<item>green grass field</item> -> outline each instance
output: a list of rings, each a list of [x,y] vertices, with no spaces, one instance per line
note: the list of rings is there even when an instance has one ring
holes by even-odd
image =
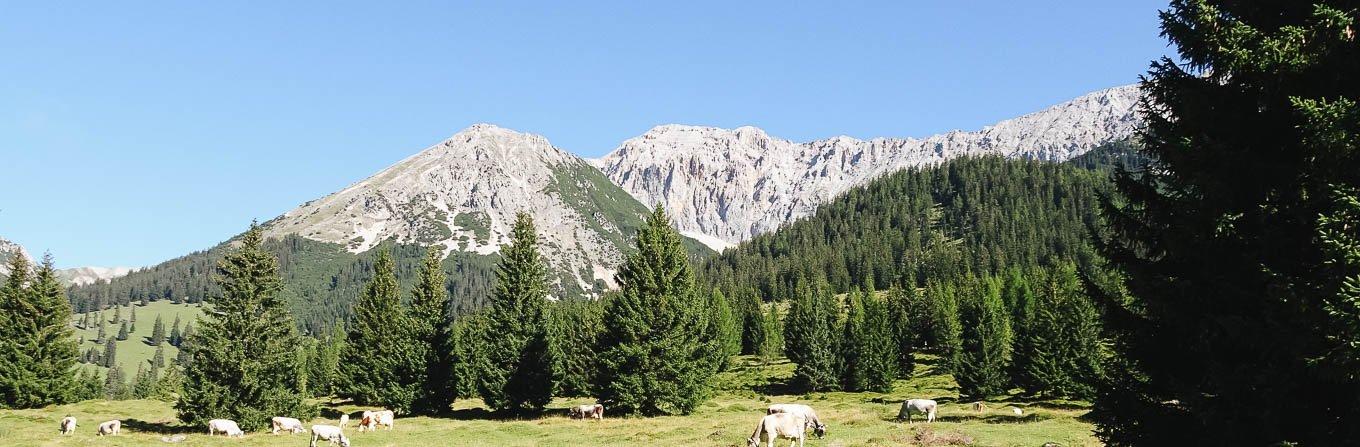
[[[352,423],[347,432],[354,446],[369,447],[413,446],[600,446],[629,445],[742,446],[770,402],[804,402],[815,407],[830,429],[826,438],[808,440],[810,446],[860,446],[949,445],[947,438],[970,438],[976,446],[1039,446],[1051,441],[1067,447],[1100,445],[1091,435],[1092,426],[1079,418],[1088,410],[1082,403],[1047,401],[988,402],[988,411],[974,414],[968,402],[959,402],[952,377],[934,373],[930,364],[920,365],[916,378],[899,382],[894,393],[819,393],[811,395],[789,395],[782,385],[793,369],[788,362],[765,365],[744,357],[738,367],[717,377],[715,397],[693,415],[650,418],[617,418],[607,413],[605,421],[583,421],[566,418],[565,407],[590,401],[586,399],[558,399],[542,417],[519,420],[492,419],[477,400],[459,401],[453,415],[445,418],[398,418],[395,430],[357,434]],[[306,436],[250,433],[242,440],[206,437],[206,428],[179,426],[169,402],[138,400],[117,402],[94,401],[34,410],[0,411],[0,446],[149,446],[166,445],[203,446],[306,446]],[[942,403],[936,423],[893,421],[901,401],[907,398],[934,398]],[[97,423],[114,418],[123,420],[123,434],[113,439],[93,436]],[[333,422],[340,413],[358,411],[360,407],[323,402],[323,417],[309,423]],[[78,433],[64,437],[57,434],[58,420],[69,414],[79,418]],[[188,437],[183,443],[166,444],[161,437],[182,433]],[[1024,417],[1013,416],[1010,405],[1025,409]]]
[[[144,306],[137,306],[137,319],[135,331],[130,332],[127,340],[117,341],[117,360],[129,377],[137,371],[138,365],[145,364],[153,357],[156,348],[147,342],[152,333],[155,321],[158,315],[163,318],[167,337],[177,315],[181,320],[181,325],[194,321],[203,311],[196,305],[176,304],[163,300],[148,303]],[[75,336],[84,340],[80,345],[79,352],[83,353],[91,347],[102,353],[105,345],[95,342],[99,328],[95,325],[87,329],[75,328]],[[110,337],[116,336],[121,323],[112,323],[113,311],[108,309],[104,314],[107,319],[106,334]],[[179,349],[166,343],[164,352],[167,363],[175,358]],[[122,307],[122,319],[129,319],[131,312],[129,307]],[[82,367],[103,371],[107,368],[81,363]],[[73,320],[79,322],[83,318],[83,314],[77,314]]]

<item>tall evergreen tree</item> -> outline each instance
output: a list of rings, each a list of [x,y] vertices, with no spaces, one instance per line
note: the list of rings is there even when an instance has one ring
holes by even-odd
[[[846,296],[845,305],[845,317],[842,322],[839,356],[838,360],[840,375],[841,388],[848,391],[861,391],[867,388],[866,366],[863,362],[862,354],[865,342],[864,331],[864,299],[858,287],[852,289]]]
[[[962,328],[959,312],[959,305],[954,286],[931,281],[926,288],[926,301],[930,309],[929,340],[934,344],[933,349],[943,360],[944,371],[956,372],[960,367],[958,363],[962,349]]]
[[[362,404],[382,406],[403,414],[409,413],[422,384],[418,376],[424,375],[424,360],[414,348],[413,323],[400,298],[394,264],[389,249],[379,249],[373,265],[373,276],[353,306],[354,317],[351,322],[347,342],[349,349],[345,350],[341,365],[345,386],[341,394]]]
[[[172,346],[178,347],[180,344],[182,335],[181,332],[181,322],[180,318],[177,314],[174,322],[169,332],[167,340]]]
[[[108,339],[105,344],[104,351],[100,358],[104,367],[111,368],[118,364],[116,359],[117,351],[117,346],[114,339]]]
[[[281,287],[276,258],[262,248],[263,238],[261,227],[252,223],[251,228],[239,238],[237,249],[223,257],[219,264],[217,283],[222,288],[222,295],[209,298],[210,307],[192,341],[192,360],[185,368],[183,392],[175,406],[180,420],[198,426],[211,419],[224,418],[234,420],[246,431],[264,428],[272,416],[285,415],[307,419],[316,414],[316,409],[305,403],[297,370],[299,338],[289,313],[278,293]]]
[[[602,303],[598,301],[565,301],[556,303],[548,309],[553,321],[551,325],[556,352],[553,356],[560,362],[556,369],[562,372],[558,385],[557,395],[568,397],[583,397],[591,395],[589,376],[578,372],[592,370],[596,362],[594,347],[596,339],[603,329],[601,320],[603,311]]]
[[[0,347],[0,407],[29,408],[69,402],[72,398],[72,389],[75,379],[74,367],[79,353],[78,346],[70,328],[72,313],[65,295],[65,288],[57,278],[51,255],[45,256],[36,271],[30,272],[27,260],[22,256],[15,256],[9,265],[11,276],[0,289]]]
[[[795,365],[793,384],[806,391],[826,391],[836,389],[839,385],[837,362],[838,316],[837,305],[824,286],[810,287],[804,285],[794,297],[791,303],[785,326],[786,355]]]
[[[1360,445],[1360,330],[1356,253],[1327,235],[1355,235],[1355,226],[1331,226],[1331,219],[1346,216],[1360,182],[1360,51],[1356,2],[1336,0],[1269,2],[1230,0],[1174,0],[1161,16],[1161,30],[1181,57],[1156,61],[1144,82],[1144,153],[1154,160],[1148,170],[1116,177],[1119,195],[1106,203],[1110,234],[1103,250],[1127,276],[1132,299],[1106,298],[1107,325],[1115,336],[1112,378],[1102,389],[1093,412],[1098,436],[1110,446],[1157,445]]]
[[[757,355],[761,347],[765,345],[765,341],[768,335],[766,332],[765,317],[760,305],[761,301],[754,292],[748,290],[737,294],[737,304],[735,308],[739,315],[743,329],[742,334],[742,354]]]
[[[163,320],[161,315],[157,315],[156,319],[153,325],[153,329],[151,337],[151,343],[155,346],[159,346],[165,342],[166,338],[166,332]]]
[[[128,321],[123,321],[120,326],[120,328],[116,337],[117,341],[123,341],[128,339],[130,334],[129,332]]]
[[[105,399],[112,400],[125,400],[130,398],[130,389],[128,385],[126,375],[121,364],[114,364],[105,375],[104,385],[103,386]]]
[[[712,312],[711,316],[713,335],[719,342],[719,349],[714,351],[719,370],[726,370],[730,366],[731,358],[739,354],[741,349],[741,324],[738,319],[729,300],[723,295],[721,291],[715,288],[709,297],[708,307]]]
[[[968,290],[962,314],[963,342],[954,374],[959,384],[961,394],[971,397],[984,398],[1004,393],[1010,386],[1010,365],[1013,334],[1009,322],[1009,316],[1002,298],[999,281],[993,278],[984,278]]]
[[[119,304],[114,304],[114,311],[113,318],[109,323],[119,323],[123,321],[122,310],[122,306]]]
[[[891,339],[895,356],[895,370],[898,378],[904,379],[912,377],[915,366],[914,354],[915,350],[914,315],[914,306],[918,306],[920,300],[916,298],[917,292],[914,285],[906,288],[895,286],[889,289],[886,299],[886,309]]]
[[[446,412],[457,396],[452,386],[456,379],[450,376],[452,356],[451,350],[452,322],[449,313],[449,297],[445,284],[446,278],[441,264],[443,252],[437,246],[429,248],[420,268],[416,284],[412,293],[411,308],[412,324],[415,346],[423,363],[423,372],[419,393],[413,403],[413,412],[420,414],[436,414]]]
[[[894,328],[889,315],[888,305],[885,300],[877,297],[873,292],[864,297],[863,303],[864,315],[861,329],[860,362],[864,376],[864,389],[880,392],[890,392],[893,386],[893,381],[898,377],[898,348],[894,334]]]
[[[767,334],[758,355],[764,362],[768,363],[774,361],[783,351],[785,347],[783,336],[783,319],[780,313],[778,303],[771,303],[763,321],[763,332]]]
[[[485,335],[486,352],[481,366],[479,391],[486,404],[496,410],[525,411],[539,411],[550,401],[554,392],[556,376],[547,329],[546,301],[547,291],[546,279],[547,268],[538,250],[538,239],[532,218],[528,214],[519,213],[511,233],[511,242],[500,250],[502,257],[497,270],[497,284],[491,302],[488,324],[489,331]]]
[[[107,336],[107,326],[105,321],[101,317],[99,321],[96,342],[98,343],[102,343],[106,340]]]
[[[610,299],[603,317],[606,330],[602,333],[598,350],[599,369],[594,388],[597,397],[604,405],[621,413],[663,414],[668,413],[689,414],[708,397],[709,379],[714,372],[710,354],[717,344],[706,332],[708,312],[704,310],[704,298],[696,293],[693,276],[685,248],[662,207],[658,205],[637,233],[636,251],[628,256],[616,277],[621,287],[620,293]]]
[[[345,334],[342,324],[337,323],[325,337],[317,342],[313,351],[307,358],[309,391],[316,397],[321,397],[333,395],[338,391],[340,368],[340,359],[344,350]]]
[[[138,369],[131,383],[130,394],[133,399],[146,399],[154,397],[157,393],[157,371],[154,367],[149,369],[144,365],[139,364]]]
[[[149,361],[151,366],[156,369],[166,366],[165,359],[164,345],[158,345],[152,357]]]
[[[1045,271],[1030,319],[1029,333],[1020,336],[1030,341],[1017,345],[1026,347],[1029,351],[1017,352],[1017,356],[1027,356],[1022,375],[1021,386],[1031,393],[1045,396],[1087,399],[1093,397],[1094,386],[1101,377],[1101,338],[1098,312],[1084,293],[1073,264],[1063,264]]]
[[[1002,297],[1010,313],[1013,336],[1012,345],[1012,356],[1011,379],[1014,384],[1026,389],[1032,389],[1032,384],[1027,383],[1030,376],[1026,371],[1030,368],[1030,363],[1038,357],[1037,351],[1050,333],[1036,330],[1032,327],[1037,305],[1034,288],[1022,270],[1014,267],[1005,276]]]
[[[194,332],[192,322],[185,324],[185,329],[181,337],[180,343],[177,347],[179,348],[176,358],[175,363],[183,367],[188,365],[191,361],[193,356],[193,349],[191,349],[193,345]]]

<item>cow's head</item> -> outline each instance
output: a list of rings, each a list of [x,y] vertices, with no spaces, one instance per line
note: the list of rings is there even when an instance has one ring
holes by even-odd
[[[747,447],[759,447],[759,442],[757,438],[755,437],[750,437],[752,438],[748,438],[748,440]]]
[[[821,438],[825,436],[826,432],[826,424],[818,422],[814,422],[813,433],[817,438]]]

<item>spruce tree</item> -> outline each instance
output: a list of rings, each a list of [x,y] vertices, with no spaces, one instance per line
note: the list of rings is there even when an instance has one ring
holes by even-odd
[[[336,323],[330,332],[322,339],[316,343],[313,352],[307,358],[309,392],[316,397],[323,397],[332,395],[337,392],[337,385],[339,381],[341,355],[344,350],[345,334],[342,324]]]
[[[153,325],[153,329],[151,337],[151,344],[155,346],[159,346],[165,342],[166,338],[166,333],[164,324],[161,316],[157,315],[156,319]]]
[[[783,351],[785,347],[783,336],[783,319],[780,313],[778,303],[771,303],[763,320],[764,332],[767,335],[759,352],[759,357],[767,364],[774,361]]]
[[[557,395],[567,397],[584,397],[590,395],[590,376],[579,372],[593,370],[596,361],[594,350],[595,341],[603,329],[601,320],[603,311],[602,303],[598,301],[566,301],[556,303],[550,307],[554,344],[557,351],[554,355],[559,361],[558,371],[562,372],[558,385]]]
[[[121,364],[114,364],[105,375],[104,386],[104,398],[110,400],[125,400],[130,398],[130,389],[128,385],[126,375]]]
[[[616,277],[621,288],[619,293],[610,299],[603,317],[604,328],[597,351],[599,364],[594,391],[602,404],[621,414],[687,414],[695,410],[708,396],[710,387],[709,379],[714,372],[710,353],[717,348],[717,341],[709,337],[706,330],[708,313],[703,306],[705,299],[696,292],[688,256],[679,236],[659,204],[636,234],[636,251],[628,256]]]
[[[736,309],[739,314],[743,329],[742,336],[742,354],[757,355],[761,347],[765,345],[765,340],[768,335],[765,331],[764,316],[759,299],[754,292],[748,291],[737,294],[738,298]]]
[[[1063,397],[1086,399],[1093,397],[1093,387],[1101,377],[1101,345],[1099,315],[1094,306],[1084,294],[1074,265],[1064,264],[1045,271],[1033,308],[1029,334],[1022,336],[1030,340],[1022,345],[1030,350],[1016,354],[1029,356],[1022,372],[1022,387],[1032,394],[1048,397]]]
[[[123,341],[129,339],[129,329],[127,321],[123,321],[117,334],[116,339],[119,341]]]
[[[123,321],[122,310],[122,306],[118,304],[114,304],[114,311],[113,318],[109,323],[119,323]]]
[[[177,353],[175,363],[183,367],[191,363],[193,356],[193,352],[194,332],[192,322],[185,324],[185,329],[181,337],[180,344],[176,347],[180,348]]]
[[[547,328],[546,301],[547,291],[547,267],[538,250],[538,238],[532,218],[527,213],[519,213],[510,235],[511,243],[501,248],[501,259],[497,269],[497,284],[492,297],[485,343],[487,347],[481,366],[479,393],[491,409],[506,411],[538,411],[551,401],[555,386],[556,375]]]
[[[98,372],[88,369],[82,368],[77,371],[72,397],[72,402],[79,402],[89,400],[105,398],[104,383]]]
[[[712,311],[711,319],[712,323],[713,335],[719,342],[719,349],[714,352],[719,371],[729,369],[732,357],[740,354],[741,346],[741,329],[740,324],[729,300],[716,287],[709,296],[708,308]]]
[[[177,314],[174,322],[169,332],[167,340],[172,346],[178,347],[180,344],[182,335],[180,329],[181,323],[180,318]]]
[[[1032,384],[1028,383],[1030,375],[1026,372],[1038,355],[1036,350],[1040,348],[1050,334],[1033,328],[1033,321],[1037,306],[1034,288],[1022,270],[1014,268],[1008,272],[1003,286],[1002,297],[1010,313],[1013,333],[1011,379],[1014,384],[1027,390],[1032,390]]]
[[[897,374],[897,378],[904,379],[910,378],[913,374],[915,366],[915,337],[913,321],[914,306],[918,305],[920,300],[916,298],[917,293],[914,286],[905,288],[894,286],[887,292],[886,303],[886,308],[891,339],[895,356],[895,370]]]
[[[111,339],[108,339],[105,344],[104,350],[101,358],[103,365],[108,368],[112,368],[118,364],[116,360],[117,350],[117,346],[115,340]]]
[[[944,371],[953,372],[959,368],[958,362],[962,346],[962,328],[959,312],[959,305],[953,285],[931,282],[927,284],[926,300],[930,310],[929,340],[934,344],[933,349],[941,358]]]
[[[864,316],[861,330],[860,363],[864,376],[864,389],[879,392],[890,392],[898,375],[898,348],[894,334],[894,329],[889,313],[887,302],[871,293],[865,297],[863,302]]]
[[[165,361],[164,345],[157,345],[156,351],[154,352],[153,357],[149,360],[151,367],[158,369],[166,366]]]
[[[412,406],[413,412],[419,414],[438,414],[448,411],[457,396],[453,387],[455,379],[448,375],[451,371],[451,319],[448,314],[449,299],[445,283],[446,279],[442,266],[442,252],[437,245],[428,249],[419,271],[417,281],[412,293],[411,311],[414,345],[423,364],[423,373],[420,379],[421,387]]]
[[[69,402],[72,398],[72,388],[75,380],[74,367],[80,350],[71,328],[72,312],[65,295],[65,288],[58,280],[51,256],[46,254],[36,270],[31,272],[26,259],[21,255],[10,262],[10,277],[0,289],[0,365],[0,407],[19,408],[32,408]]]
[[[156,393],[157,376],[155,368],[148,369],[145,365],[139,365],[136,373],[133,377],[130,390],[131,397],[135,399],[145,399],[154,397]]]
[[[99,321],[97,336],[95,341],[98,343],[102,343],[106,340],[107,336],[107,326],[105,321],[101,318]]]
[[[305,402],[297,372],[299,337],[287,308],[279,295],[281,285],[276,258],[262,248],[263,238],[261,227],[252,223],[251,227],[236,243],[236,248],[225,255],[218,265],[216,282],[223,292],[219,295],[206,298],[211,305],[192,340],[192,359],[185,368],[183,392],[175,406],[180,420],[198,426],[211,419],[222,418],[234,420],[246,431],[259,430],[267,425],[270,417],[282,415],[306,419],[316,414],[316,409]]]
[[[1011,331],[1008,313],[1001,295],[1001,285],[994,278],[986,278],[968,289],[962,312],[962,348],[954,375],[959,384],[961,394],[973,398],[986,398],[1004,393],[1010,386],[1010,366],[1013,335]]]
[[[1154,161],[1149,169],[1116,177],[1119,194],[1106,202],[1110,234],[1103,251],[1127,276],[1131,298],[1112,296],[1102,300],[1115,341],[1111,380],[1101,390],[1092,414],[1099,436],[1107,445],[1360,445],[1360,316],[1355,249],[1337,243],[1356,234],[1354,224],[1333,226],[1328,221],[1350,215],[1360,182],[1360,95],[1355,82],[1360,76],[1357,6],[1353,1],[1326,0],[1279,2],[1228,0],[1174,0],[1161,16],[1161,30],[1180,56],[1156,61],[1144,81],[1143,153]]]
[[[381,406],[402,414],[408,413],[421,387],[420,377],[424,372],[424,359],[417,356],[412,333],[413,324],[400,298],[394,264],[389,249],[377,249],[377,256],[373,264],[373,276],[358,299],[353,303],[353,315],[347,341],[348,346],[341,364],[345,386],[341,394],[361,404]]]
[[[791,302],[785,326],[786,355],[795,365],[793,385],[805,391],[828,391],[839,387],[839,380],[837,363],[838,313],[835,299],[822,287],[812,287],[802,286]]]
[[[864,298],[858,288],[854,288],[846,295],[845,304],[845,317],[842,322],[841,329],[840,346],[838,362],[841,388],[847,391],[861,391],[866,389],[867,385],[866,371],[862,356],[865,341],[864,332]]]

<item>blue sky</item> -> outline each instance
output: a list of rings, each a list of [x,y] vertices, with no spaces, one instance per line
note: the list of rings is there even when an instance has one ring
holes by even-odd
[[[243,230],[251,219],[267,220],[311,199],[336,191],[474,123],[485,122],[544,135],[557,146],[584,156],[601,156],[619,142],[663,123],[762,127],[773,135],[800,141],[836,136],[923,136],[958,128],[973,129],[1099,89],[1134,82],[1152,59],[1172,52],[1158,36],[1156,14],[1165,1],[826,2],[818,6],[786,2],[485,2],[147,2],[7,2],[0,12],[0,158],[6,192],[0,196],[0,235],[37,252],[52,251],[59,266],[148,265],[213,245]]]

